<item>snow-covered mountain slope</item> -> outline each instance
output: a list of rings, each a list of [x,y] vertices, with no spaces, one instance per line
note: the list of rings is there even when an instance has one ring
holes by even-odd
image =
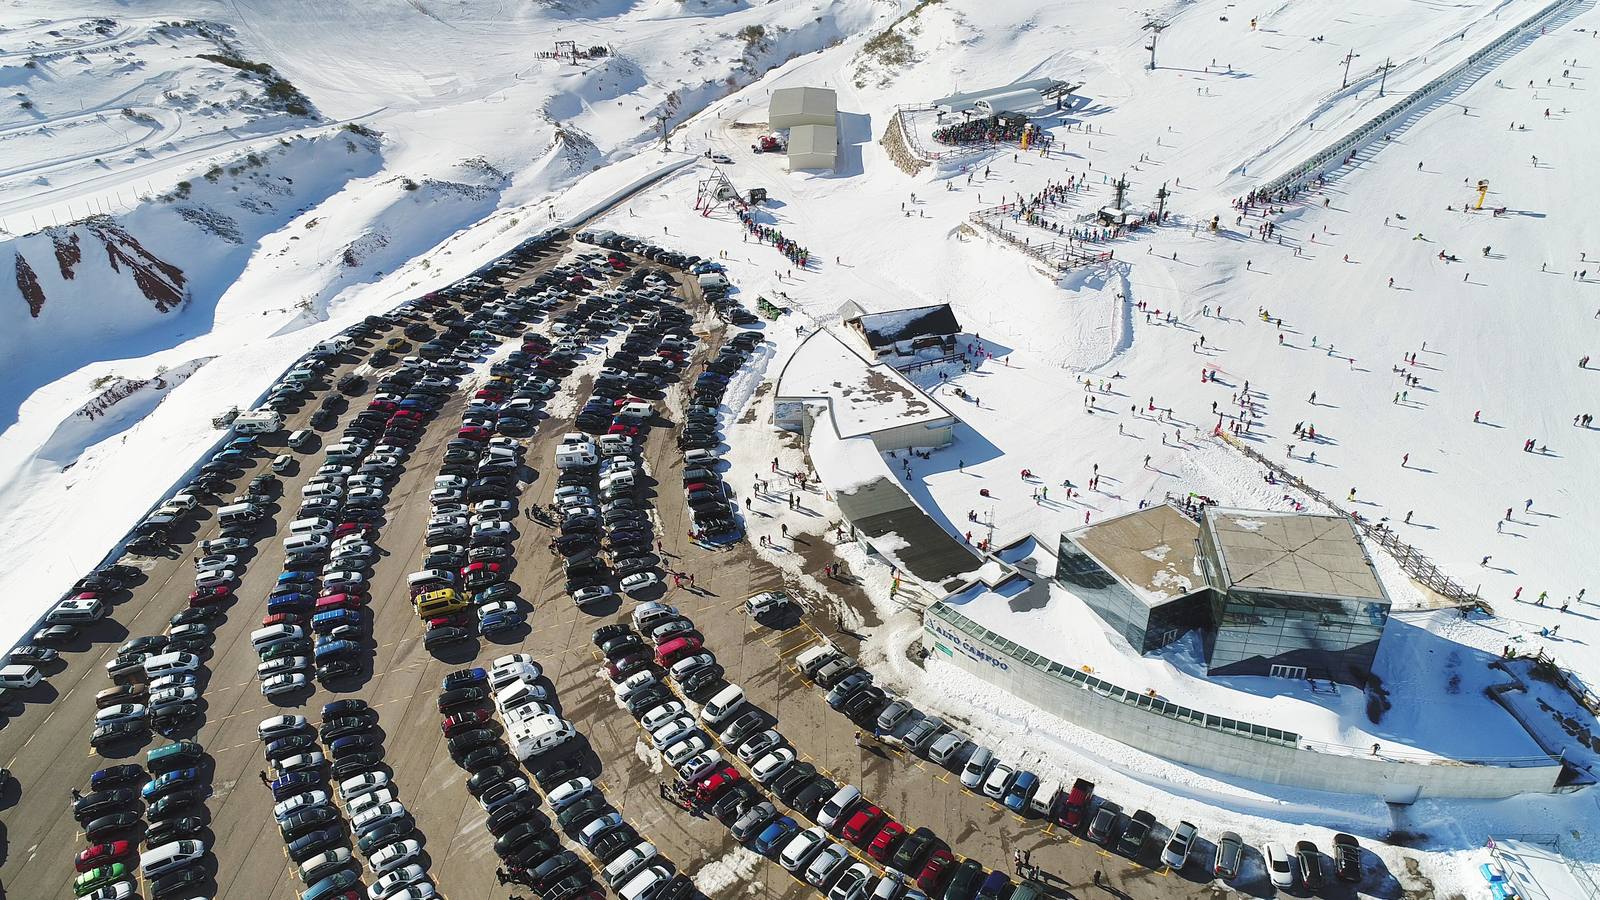
[[[9,511],[0,533],[4,556],[27,551],[35,563],[0,574],[6,597],[29,597],[3,643],[22,633],[30,611],[49,601],[153,502],[211,438],[208,419],[227,405],[245,405],[308,344],[341,324],[453,279],[535,229],[577,214],[651,171],[684,159],[652,150],[662,132],[783,62],[863,33],[900,10],[881,0],[754,4],[740,0],[528,3],[379,0],[359,7],[298,0],[217,3],[189,0],[135,8],[107,0],[14,4],[0,10],[0,81],[17,103],[0,105],[0,357],[7,361],[0,393],[0,499]],[[199,359],[210,360],[191,379],[125,399],[86,429],[75,412],[123,382],[140,383]]]

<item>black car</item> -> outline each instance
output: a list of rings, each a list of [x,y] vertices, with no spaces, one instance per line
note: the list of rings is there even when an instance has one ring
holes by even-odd
[[[459,761],[460,766],[466,771],[475,773],[491,766],[509,764],[510,751],[502,744],[497,741],[476,749],[464,755]]]
[[[117,812],[135,810],[142,805],[139,793],[132,788],[119,788],[92,792],[77,799],[73,804],[73,817],[81,824]]]
[[[150,899],[157,900],[176,895],[181,892],[187,893],[211,878],[202,865],[191,865],[161,877],[147,881]]]
[[[105,815],[91,821],[84,825],[85,836],[92,841],[97,841],[103,838],[117,834],[139,826],[142,820],[139,814],[130,812],[121,812]]]
[[[470,793],[476,798],[482,797],[490,788],[508,781],[515,776],[515,772],[507,766],[490,766],[473,773],[467,780],[467,787]]]
[[[809,762],[797,761],[780,774],[770,785],[772,793],[786,804],[792,806],[799,793],[817,777],[817,768]]]
[[[414,825],[407,817],[403,819],[386,823],[361,835],[356,842],[357,850],[369,857],[384,846],[409,837],[416,830]]]
[[[714,664],[697,670],[679,680],[679,687],[687,695],[694,697],[701,696],[720,683],[723,677],[724,671],[722,666]]]
[[[544,830],[534,823],[524,821],[500,834],[494,842],[494,849],[497,855],[504,857],[539,839],[544,834]],[[551,842],[552,848],[555,843]]]
[[[664,685],[657,683],[635,693],[627,702],[627,709],[636,720],[651,709],[673,698],[672,692]]]
[[[319,733],[322,741],[330,742],[339,738],[357,734],[364,734],[372,728],[372,723],[367,717],[350,715],[337,717],[323,722],[319,728]]]
[[[1295,844],[1295,854],[1299,869],[1302,885],[1307,891],[1315,892],[1321,889],[1324,883],[1321,861],[1321,855],[1314,842],[1302,840]]]
[[[121,764],[98,770],[91,776],[90,781],[91,787],[97,790],[101,790],[127,783],[147,780],[147,776],[144,768],[134,764]]]
[[[1358,841],[1353,835],[1338,833],[1333,836],[1333,854],[1335,874],[1339,880],[1349,882],[1358,882],[1362,879],[1361,853]]]
[[[838,785],[830,779],[825,777],[816,780],[801,790],[796,796],[791,806],[809,817],[814,817],[826,801],[838,791]]]
[[[317,739],[310,734],[293,734],[273,740],[266,745],[264,752],[265,757],[270,761],[281,760],[300,753],[309,748],[313,748],[317,743]]]
[[[382,745],[380,740],[377,736],[363,733],[345,736],[330,743],[329,750],[331,757],[336,761],[344,760],[360,754],[368,753],[380,749]]]
[[[615,660],[635,653],[646,648],[645,642],[631,634],[612,639],[600,648],[604,656],[609,660]]]
[[[608,863],[638,843],[640,836],[632,826],[625,823],[595,839],[590,848],[593,855],[604,862]]]
[[[517,800],[503,804],[487,816],[486,823],[487,830],[496,837],[506,834],[516,825],[533,820],[538,814],[535,804],[527,800]]]
[[[96,726],[90,735],[90,745],[96,748],[108,746],[144,735],[149,730],[143,722],[114,722]]]
[[[430,652],[445,646],[462,641],[469,640],[473,637],[473,633],[466,628],[450,626],[429,629],[424,636],[424,647]]]
[[[498,742],[497,732],[490,728],[476,728],[457,734],[448,739],[447,745],[452,757],[458,759],[463,759],[472,752]]]
[[[711,804],[710,811],[724,826],[731,826],[747,807],[761,801],[761,793],[748,782],[740,781],[735,783],[725,791]]]
[[[144,841],[146,848],[152,848],[176,840],[191,837],[201,832],[206,825],[201,817],[187,816],[169,819],[152,824],[145,834]]]
[[[569,756],[544,761],[532,771],[537,784],[546,789],[585,774],[586,768],[579,759]]]
[[[339,821],[339,812],[330,806],[310,807],[292,814],[286,819],[280,821],[279,825],[283,838],[287,841]]]
[[[330,775],[336,780],[340,780],[372,770],[381,764],[383,760],[383,755],[381,751],[371,751],[351,753],[335,761],[330,768]]]
[[[452,709],[467,706],[481,705],[489,699],[488,691],[484,688],[473,686],[467,686],[446,690],[438,696],[437,705],[440,712],[445,712]]]
[[[563,829],[572,830],[580,828],[590,820],[610,810],[610,806],[602,796],[591,794],[562,810],[557,814],[557,822]]]
[[[287,853],[297,863],[303,862],[331,847],[343,842],[344,834],[342,828],[329,828],[309,832],[293,839],[287,844]]]
[[[765,728],[767,723],[767,718],[763,713],[751,711],[744,714],[735,719],[721,734],[722,741],[726,746],[735,747],[742,743],[745,739]]]
[[[534,867],[530,874],[535,883],[542,886],[553,884],[583,864],[577,854],[569,850],[562,850]]]
[[[919,827],[902,839],[892,854],[889,865],[900,872],[918,872],[926,857],[940,842],[932,830],[925,827]]]

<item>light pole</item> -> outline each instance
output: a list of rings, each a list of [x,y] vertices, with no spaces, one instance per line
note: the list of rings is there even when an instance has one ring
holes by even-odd
[[[1352,60],[1361,54],[1355,53],[1352,48],[1343,59],[1344,67],[1344,73],[1341,86],[1341,90],[1348,86],[1348,78],[1349,68]]]

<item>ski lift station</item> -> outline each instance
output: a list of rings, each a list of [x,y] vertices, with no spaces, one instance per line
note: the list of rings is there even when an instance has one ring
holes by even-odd
[[[768,127],[773,131],[788,130],[787,163],[790,171],[835,168],[838,140],[836,93],[831,89],[812,87],[791,87],[772,90],[768,111]]]
[[[1060,97],[1072,91],[1072,85],[1056,79],[1040,78],[955,94],[934,100],[932,104],[939,111],[946,114],[974,112],[984,115],[997,115],[1010,112],[1021,113],[1037,110],[1044,106],[1048,96]]]

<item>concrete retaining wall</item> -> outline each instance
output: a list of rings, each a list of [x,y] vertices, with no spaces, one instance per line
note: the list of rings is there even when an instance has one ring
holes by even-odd
[[[1066,677],[1064,668],[1018,646],[998,640],[947,606],[936,604],[925,611],[923,641],[930,655],[947,661],[1063,719],[1156,756],[1196,768],[1268,783],[1332,792],[1377,795],[1390,802],[1409,803],[1421,797],[1495,799],[1528,792],[1552,791],[1563,766],[1549,757],[1498,765],[1443,761],[1422,763],[1364,755],[1355,747],[1348,753],[1323,752],[1306,747],[1295,735],[1263,729],[1229,719],[1209,726],[1190,709],[1186,717],[1147,708],[1149,701],[1134,694],[1119,698]]]

